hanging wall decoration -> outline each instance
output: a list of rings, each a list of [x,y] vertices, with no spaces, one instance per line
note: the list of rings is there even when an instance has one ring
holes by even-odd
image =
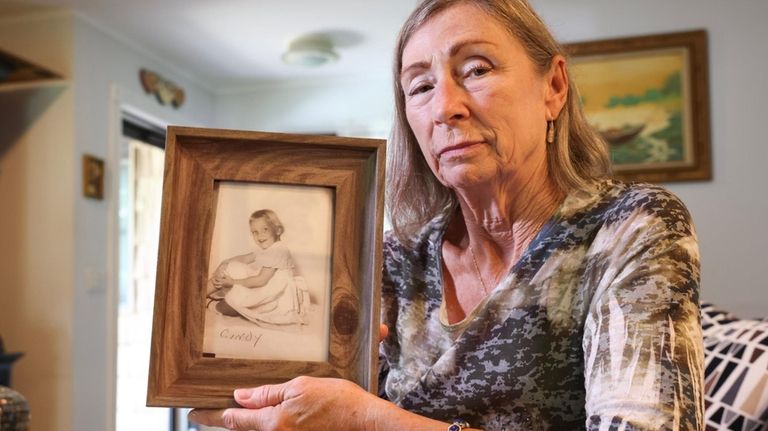
[[[97,200],[103,200],[104,186],[104,160],[88,154],[84,154],[82,157],[82,180],[83,194],[85,197]]]
[[[711,179],[707,34],[704,29],[684,32],[661,34],[575,43],[567,46],[570,55],[571,71],[577,84],[588,120],[598,131],[609,145],[615,177],[629,181],[659,182],[705,180]]]
[[[159,103],[163,105],[169,104],[175,108],[179,108],[185,101],[185,93],[183,89],[155,72],[145,69],[141,69],[139,75],[140,81],[144,90],[148,94],[153,94]]]

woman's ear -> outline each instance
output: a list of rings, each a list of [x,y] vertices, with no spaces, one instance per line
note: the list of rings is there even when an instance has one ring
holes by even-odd
[[[565,104],[568,95],[569,83],[569,78],[567,73],[566,62],[563,56],[558,54],[553,57],[549,71],[545,75],[546,82],[545,101],[547,113],[550,117],[548,119],[554,120],[559,116],[560,112]]]

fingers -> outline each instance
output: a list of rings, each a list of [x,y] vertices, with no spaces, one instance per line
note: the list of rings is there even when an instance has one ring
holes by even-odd
[[[243,408],[232,408],[224,410],[215,410],[195,409],[189,415],[190,420],[204,425],[222,427],[233,430],[259,430],[316,429],[320,430],[333,429],[330,424],[344,423],[337,429],[369,429],[364,426],[365,414],[354,414],[369,411],[371,398],[379,400],[350,381],[340,379],[320,378],[301,376],[283,384],[267,385],[261,387],[235,390],[234,395],[235,401]],[[338,416],[339,409],[348,409],[353,413],[342,418]]]
[[[221,427],[231,430],[241,431],[267,429],[267,425],[264,420],[269,417],[270,411],[272,407],[262,410],[253,410],[236,408],[232,408],[224,410],[202,409],[196,409],[191,411],[188,416],[189,420],[196,423],[208,426]]]
[[[188,413],[188,419],[195,423],[209,426],[224,427],[224,414],[227,410],[201,409],[194,409]]]
[[[267,385],[255,388],[238,389],[234,391],[234,400],[244,408],[232,408],[224,410],[204,409],[194,409],[189,414],[189,420],[207,426],[223,427],[232,430],[268,429],[267,423],[276,418],[279,413],[275,406],[279,405],[285,398],[286,383],[276,385]]]
[[[380,327],[380,342],[384,340],[388,335],[389,330],[387,326],[383,324],[381,324]]]
[[[286,384],[279,384],[277,385],[266,385],[256,388],[238,389],[234,391],[234,397],[236,402],[245,408],[256,409],[278,405],[285,400],[285,394]]]

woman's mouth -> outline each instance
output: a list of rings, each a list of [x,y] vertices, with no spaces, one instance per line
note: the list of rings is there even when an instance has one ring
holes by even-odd
[[[480,147],[485,142],[481,141],[467,141],[448,146],[440,150],[438,154],[439,159],[445,158],[458,157],[467,153],[468,152]]]

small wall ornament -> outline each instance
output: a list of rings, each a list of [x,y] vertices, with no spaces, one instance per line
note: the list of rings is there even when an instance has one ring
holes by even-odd
[[[179,108],[185,101],[185,93],[183,89],[155,72],[145,69],[141,69],[139,73],[140,81],[144,90],[148,94],[153,94],[161,105],[169,104],[175,108]]]
[[[82,157],[82,176],[83,194],[85,197],[97,200],[103,200],[104,186],[104,160],[89,154],[84,154]]]

